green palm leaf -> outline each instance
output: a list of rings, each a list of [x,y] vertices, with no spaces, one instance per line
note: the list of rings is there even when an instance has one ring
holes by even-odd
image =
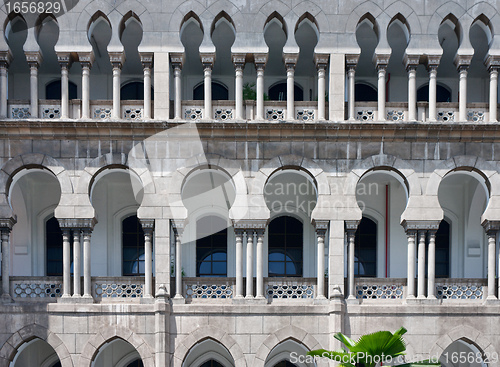
[[[355,365],[348,362],[353,361],[357,362],[355,353],[351,353],[344,350],[338,351],[328,351],[324,349],[319,349],[321,350],[316,350],[308,352],[307,351],[307,355],[316,356],[318,357],[329,358],[335,361],[340,362],[339,367],[355,367]]]

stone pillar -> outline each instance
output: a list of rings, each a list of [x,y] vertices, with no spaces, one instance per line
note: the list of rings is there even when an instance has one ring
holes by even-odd
[[[151,106],[152,102],[151,97],[151,70],[153,66],[153,53],[147,52],[140,52],[141,62],[143,67],[144,95],[144,108],[143,119],[147,120],[151,119]]]
[[[487,280],[488,290],[487,300],[495,300],[497,299],[495,282],[496,284],[496,237],[498,232],[500,228],[500,222],[486,220],[482,224],[488,237],[488,276]]]
[[[457,55],[454,61],[456,66],[459,73],[459,121],[467,121],[467,79],[468,69],[471,63],[472,55]]]
[[[154,227],[154,219],[141,219],[140,221],[144,232],[145,248],[145,279],[144,294],[144,298],[151,298],[153,293],[152,288],[153,290],[152,283],[153,271],[152,267],[153,263],[153,249],[152,242]]]
[[[182,254],[181,237],[184,229],[180,224],[176,224],[174,229],[175,233],[175,270],[176,290],[175,294],[174,299],[183,299],[182,290]]]
[[[81,249],[80,242],[81,232],[80,228],[74,228],[73,231],[73,272],[74,276],[73,293],[73,298],[81,298],[81,259],[80,257],[81,253]]]
[[[82,96],[81,119],[89,119],[92,117],[90,111],[90,71],[94,61],[94,55],[92,51],[87,53],[78,53],[79,61],[82,68]]]
[[[329,54],[315,54],[314,59],[318,74],[318,115],[316,119],[323,122],[326,118],[326,70],[328,65],[329,59]]]
[[[489,94],[489,122],[497,122],[498,94],[498,71],[500,67],[500,56],[489,55],[486,60],[485,64],[490,74],[490,80],[489,87],[490,85]]]
[[[232,57],[235,70],[235,119],[240,121],[244,119],[243,114],[244,107],[243,106],[243,71],[245,66],[246,60],[246,54],[233,54]]]
[[[416,231],[407,229],[406,232],[408,241],[407,274],[407,299],[415,299],[415,239]]]
[[[352,300],[356,299],[355,290],[355,235],[359,221],[346,221],[346,227],[348,246],[348,299]]]
[[[263,272],[263,268],[264,264],[263,259],[263,247],[264,233],[264,229],[259,229],[255,231],[257,236],[256,257],[256,299],[265,299],[264,293]]]
[[[0,220],[1,241],[2,261],[1,267],[2,266],[1,272],[2,280],[2,300],[7,302],[11,300],[10,291],[10,242],[9,240],[11,231],[13,226],[16,222],[16,220],[12,218]]]
[[[123,52],[109,52],[110,61],[112,65],[113,69],[113,105],[111,117],[114,119],[121,119],[121,104],[120,99],[121,79],[121,71],[123,64],[125,60],[125,56]]]
[[[57,53],[57,57],[61,68],[61,119],[69,119],[69,70],[71,66],[72,62],[71,54],[68,52],[61,53]]]
[[[374,62],[375,62],[378,75],[378,121],[386,121],[386,110],[385,106],[386,100],[386,71],[390,55],[374,55]]]
[[[25,52],[27,62],[30,68],[30,115],[34,118],[38,118],[38,68],[42,61],[42,54],[38,51],[33,52]]]
[[[8,50],[6,51],[1,51],[0,54],[0,118],[4,118],[8,117],[7,94],[8,96],[8,81],[7,74],[8,68],[12,59],[12,53]]]
[[[287,120],[291,121],[295,120],[295,114],[294,93],[294,74],[295,68],[298,58],[298,54],[284,54],[283,57],[287,72]]]
[[[178,120],[182,119],[182,80],[181,78],[184,59],[184,54],[180,53],[176,53],[170,55],[172,65],[174,72],[174,85],[175,89],[174,94],[174,119]]]
[[[254,230],[250,229],[246,231],[247,238],[246,251],[246,294],[245,298],[250,299],[254,299],[253,292],[253,242]]]
[[[435,281],[435,250],[436,230],[429,230],[428,234],[429,234],[428,258],[428,274],[427,299],[436,299],[435,290],[436,292]]]
[[[256,85],[256,111],[255,120],[265,120],[264,105],[264,72],[268,57],[267,54],[254,54],[254,61],[256,69],[257,76]]]
[[[406,69],[408,73],[408,121],[413,122],[417,120],[417,99],[416,76],[416,71],[419,64],[420,55],[410,55],[406,54],[404,61]]]
[[[84,268],[84,291],[83,298],[92,299],[91,274],[91,228],[83,228],[83,246]]]
[[[355,120],[355,72],[360,55],[358,54],[354,54],[350,55],[346,55],[346,66],[348,77],[348,118],[351,122]]]
[[[437,109],[436,105],[437,91],[437,69],[439,65],[441,56],[428,56],[427,63],[427,68],[429,75],[429,122],[437,122]]]
[[[201,54],[201,58],[203,66],[204,72],[204,112],[203,119],[207,120],[211,120],[213,118],[212,113],[212,71],[215,60],[215,54]]]
[[[71,297],[71,254],[70,231],[67,227],[62,229],[63,237],[63,293],[62,298],[67,298]]]
[[[418,281],[417,298],[421,299],[425,299],[425,270],[426,266],[425,262],[426,244],[426,230],[419,230],[418,233],[419,242],[418,245]]]
[[[239,299],[243,298],[243,247],[242,243],[243,229],[235,229],[235,240],[236,244],[235,251],[236,262],[235,260],[236,275],[235,298]]]
[[[328,221],[315,221],[314,223],[316,231],[317,243],[317,282],[316,299],[326,299],[325,294],[325,237],[328,227]]]

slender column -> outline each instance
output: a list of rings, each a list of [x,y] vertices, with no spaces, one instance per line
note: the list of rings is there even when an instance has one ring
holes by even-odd
[[[431,67],[429,70],[429,119],[432,123],[433,122],[437,121],[437,110],[436,103],[437,97],[436,99],[437,93],[437,67]]]
[[[94,60],[94,56],[93,52],[89,52],[85,53],[79,53],[78,56],[82,69],[82,96],[81,119],[91,119],[90,110],[90,71],[92,67]]]
[[[73,270],[74,276],[73,293],[73,297],[77,298],[81,297],[81,266],[80,251],[81,253],[80,238],[81,234],[79,228],[74,228],[73,231]]]
[[[497,122],[498,90],[498,67],[492,67],[489,69],[490,75],[490,82],[489,105],[489,118],[490,122]]]
[[[61,68],[61,118],[66,120],[69,116],[69,69],[71,66],[72,61],[70,53],[65,52],[63,53],[57,53],[57,57]]]
[[[2,269],[1,273],[2,277],[2,298],[6,299],[10,299],[10,248],[9,239],[11,228],[1,228],[1,239],[2,261]]]
[[[91,231],[88,227],[83,230],[83,246],[84,268],[84,291],[83,298],[92,298],[91,285],[91,246],[90,248],[91,242]]]
[[[121,119],[121,113],[120,109],[121,105],[120,99],[121,77],[121,69],[125,60],[124,52],[109,52],[110,59],[113,69],[113,98],[112,119]]]
[[[235,232],[235,236],[236,246],[235,250],[236,264],[236,283],[235,298],[243,298],[243,246],[242,241],[243,231],[238,228]]]
[[[154,220],[140,220],[144,231],[145,249],[145,282],[144,297],[148,298],[152,297],[152,283],[153,269],[152,271],[153,255],[152,240],[153,236]]]
[[[256,299],[265,299],[264,294],[263,270],[263,248],[264,230],[257,230],[256,233],[257,237],[256,256]]]
[[[291,121],[295,119],[294,100],[294,76],[295,64],[287,64],[287,120]]]
[[[42,57],[39,51],[33,52],[25,52],[27,62],[30,68],[30,113],[31,117],[36,118],[38,117],[38,70],[39,66],[42,61]]]
[[[182,248],[181,244],[182,228],[178,227],[176,228],[175,239],[175,267],[176,289],[176,293],[174,298],[179,299],[183,298],[182,291]]]
[[[382,121],[386,119],[386,111],[385,107],[386,99],[386,65],[379,65],[377,69],[378,71],[378,120]]]
[[[326,222],[324,223],[316,223],[317,249],[317,285],[316,298],[321,299],[326,299],[325,295],[325,246],[324,242],[328,223]]]
[[[436,230],[430,230],[429,233],[428,259],[428,280],[427,299],[436,299],[435,292],[435,248]]]
[[[459,121],[467,121],[467,81],[468,67],[462,66],[459,71]]]
[[[235,70],[235,120],[243,120],[243,70],[245,66],[246,58],[246,54],[233,54],[232,57]]]
[[[407,271],[407,299],[411,299],[415,298],[415,235],[415,231],[411,230],[407,230],[408,248],[408,255],[407,260],[408,258]]]
[[[70,240],[70,230],[66,228],[62,229],[63,235],[63,293],[62,297],[66,298],[71,296],[71,252],[70,245],[71,247]]]
[[[314,54],[314,60],[316,65],[318,76],[318,111],[317,120],[325,120],[326,116],[326,71],[329,59],[329,54]]]
[[[144,91],[144,113],[143,118],[147,120],[151,119],[151,70],[153,66],[153,53],[148,53],[142,52],[140,54],[141,60],[143,67]]]
[[[497,299],[496,294],[495,284],[496,280],[496,234],[497,230],[490,230],[487,232],[488,238],[488,294],[487,299]]]
[[[416,75],[416,71],[419,64],[420,55],[410,54],[405,54],[404,58],[404,62],[406,69],[408,73],[408,121],[417,121],[417,102]]]
[[[8,115],[7,99],[8,91],[8,83],[7,74],[8,68],[12,59],[12,55],[11,55],[10,51],[2,51],[0,54],[0,118],[6,118]]]
[[[201,59],[204,71],[204,112],[203,119],[207,120],[211,120],[213,118],[212,115],[212,71],[215,60],[215,54],[201,54]]]
[[[348,119],[352,121],[356,120],[355,119],[355,70],[356,66],[349,66],[348,69]]]
[[[246,232],[247,234],[246,257],[246,298],[250,299],[254,299],[253,292],[253,239],[254,231],[250,229]]]
[[[355,292],[355,273],[354,275],[355,269],[354,267],[355,263],[355,230],[350,229],[347,231],[348,237],[348,299],[356,299]]]
[[[425,270],[426,266],[425,262],[426,242],[426,230],[419,230],[418,233],[419,238],[418,251],[418,285],[417,294],[419,299],[425,298]]]
[[[180,119],[182,118],[182,105],[181,100],[182,102],[181,94],[182,92],[181,87],[182,89],[181,70],[181,66],[177,63],[174,68],[175,91],[174,101],[174,105],[175,119],[179,120]]]
[[[257,75],[256,84],[256,109],[255,120],[265,120],[264,107],[264,73],[265,67],[267,60],[267,54],[255,54],[254,59],[256,70]]]

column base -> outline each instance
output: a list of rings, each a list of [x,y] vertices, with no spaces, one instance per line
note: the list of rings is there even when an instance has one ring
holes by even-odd
[[[329,301],[326,297],[322,296],[318,297],[313,300],[313,304],[318,305],[324,305],[329,303]]]
[[[2,303],[9,303],[13,302],[13,300],[11,296],[9,295],[11,294],[4,293],[2,294],[0,299]]]
[[[349,304],[360,304],[360,300],[359,300],[354,296],[350,295],[352,296],[348,296],[347,300],[346,298],[346,303]]]
[[[185,304],[185,299],[182,295],[178,294],[176,294],[172,299],[172,303],[175,304]]]
[[[422,300],[422,299],[426,299],[426,296],[424,295],[419,295],[417,298],[417,299]]]
[[[92,296],[88,294],[84,295],[78,300],[78,303],[94,303],[94,300]]]
[[[153,304],[155,302],[155,298],[150,295],[146,296],[144,296],[140,299],[140,303],[143,304]],[[158,299],[160,299],[159,297]]]
[[[253,300],[254,298],[254,296],[252,295],[246,295],[245,298],[247,300]]]

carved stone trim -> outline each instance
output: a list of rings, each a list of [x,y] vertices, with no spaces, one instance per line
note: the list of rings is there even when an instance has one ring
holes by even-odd
[[[283,58],[286,68],[295,68],[296,65],[298,60],[299,54],[295,53],[284,53],[283,56]]]
[[[26,60],[27,62],[30,67],[34,67],[38,68],[41,63],[43,60],[43,58],[40,52],[41,51],[27,51],[25,52]]]
[[[244,68],[244,67],[246,63],[246,54],[242,54],[238,53],[239,54],[232,54],[232,61],[236,69],[237,68]]]
[[[153,219],[139,219],[140,222],[142,226],[144,232],[147,233],[151,234],[153,232],[154,228],[155,220]]]
[[[412,70],[410,69],[416,70],[420,62],[420,55],[411,54],[407,54],[405,53],[403,62],[407,71]]]
[[[326,69],[328,66],[329,58],[329,54],[314,54],[314,59],[315,65],[317,69]]]
[[[232,221],[233,223],[233,227],[236,231],[236,229],[241,229],[243,230],[248,229],[252,229],[256,230],[259,229],[265,230],[269,222],[269,220],[261,220],[257,219],[251,220],[253,219],[247,219],[249,220]]]
[[[84,67],[86,67],[91,68],[94,62],[95,58],[93,51],[89,52],[78,53],[78,59],[83,68]]]
[[[6,68],[9,66],[13,58],[12,54],[10,50],[5,50],[7,51],[0,51],[0,66],[2,66]]]
[[[382,68],[387,68],[391,54],[374,54],[373,58],[373,62],[375,65],[377,69]]]
[[[349,233],[350,232],[355,232],[357,229],[360,222],[360,220],[349,220],[345,222],[346,231]]]
[[[440,63],[441,57],[441,55],[428,55],[427,58],[426,62],[426,66],[428,71],[435,69],[437,69]]]
[[[401,224],[407,233],[409,231],[430,230],[438,230],[441,221],[424,221],[426,220],[418,221],[408,221],[404,220]]]
[[[59,65],[63,68],[64,67],[69,69],[73,61],[73,55],[69,52],[57,52],[57,57]]]
[[[500,221],[494,221],[486,220],[484,221],[483,221],[482,225],[484,229],[487,234],[496,234],[500,229]]]
[[[207,67],[212,69],[215,61],[215,54],[211,53],[202,53],[204,54],[200,54],[201,61],[205,70]]]
[[[268,54],[254,54],[253,56],[254,58],[254,62],[256,69],[264,69],[268,60]]]
[[[143,68],[147,68],[151,69],[153,66],[153,62],[154,54],[151,52],[140,52],[139,54]]]
[[[473,55],[456,55],[454,62],[455,65],[459,71],[464,69],[468,69],[468,68],[470,65]]]
[[[360,54],[347,54],[345,55],[346,65],[347,69],[355,69],[358,63],[360,56]]]
[[[119,68],[121,69],[125,60],[125,56],[124,52],[109,52],[110,62],[112,64],[113,68]]]
[[[182,69],[185,60],[185,56],[184,53],[171,53],[170,56],[170,60],[174,69],[177,68]]]
[[[6,230],[11,231],[15,223],[16,225],[17,221],[17,217],[12,217],[8,218],[0,218],[0,229],[2,230]]]
[[[498,70],[500,67],[500,55],[488,55],[488,56],[485,61],[485,65],[488,70],[489,71],[494,70],[498,71]]]
[[[323,235],[323,237],[328,229],[329,223],[329,221],[328,220],[313,220],[313,224],[318,235]]]
[[[97,220],[94,216],[94,218],[57,218],[60,226],[62,228],[84,228],[92,230],[97,222]]]

